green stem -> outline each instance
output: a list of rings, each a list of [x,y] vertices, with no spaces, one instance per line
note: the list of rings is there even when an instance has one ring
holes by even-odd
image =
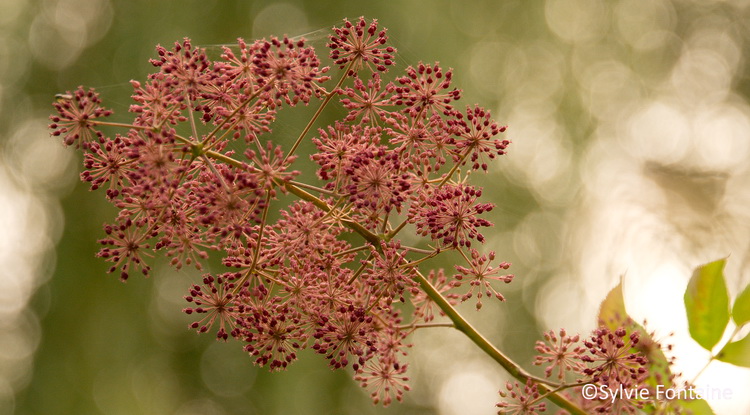
[[[421,328],[452,328],[454,327],[453,323],[418,323],[414,324],[399,326],[399,329],[404,330],[410,329],[413,330]]]
[[[319,208],[328,213],[331,209],[328,204],[324,201],[296,186],[286,183],[284,186],[288,192],[296,195],[302,199],[311,202]],[[371,232],[358,223],[347,219],[342,220],[343,224],[359,234],[378,249],[380,246],[380,237]]]
[[[345,69],[344,73],[332,90],[328,93],[327,93],[325,98],[296,140],[292,147],[284,159],[285,162],[289,157],[293,155],[300,144],[313,125],[317,120],[322,112],[334,96],[337,95],[337,91],[347,77],[350,69],[356,60],[352,60]]]
[[[540,394],[544,394],[551,392],[548,399],[571,414],[580,415],[587,415],[582,409],[562,395],[552,391],[546,380],[531,375],[505,355],[493,345],[483,336],[460,314],[456,310],[418,270],[416,272],[418,282],[427,295],[431,298],[453,323],[454,327],[463,333],[483,351],[489,356],[503,367],[507,372],[520,381],[525,382],[530,379],[536,383]]]
[[[333,197],[340,197],[340,195],[335,192],[328,190],[315,186],[304,183],[292,180],[288,182],[295,186],[313,191]]]

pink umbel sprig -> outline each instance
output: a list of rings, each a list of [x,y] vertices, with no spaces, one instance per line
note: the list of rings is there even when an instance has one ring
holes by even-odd
[[[583,361],[592,364],[592,367],[586,368],[583,372],[597,381],[605,382],[610,385],[628,384],[636,382],[646,374],[647,359],[639,353],[633,352],[632,348],[639,342],[639,332],[633,332],[628,335],[626,330],[622,328],[612,331],[604,327],[596,329],[591,338],[583,343],[591,354],[582,356]]]
[[[389,136],[389,142],[396,146],[396,150],[404,163],[410,167],[410,174],[423,180],[428,180],[431,173],[439,170],[455,150],[454,146],[455,142],[451,136],[452,130],[448,125],[445,119],[436,114],[428,118],[418,118],[396,113],[390,119],[386,131]],[[417,168],[421,166],[421,171]]]
[[[178,81],[165,73],[156,73],[151,75],[145,85],[138,81],[130,81],[135,93],[130,97],[137,103],[130,105],[129,111],[139,115],[134,121],[135,125],[147,127],[158,127],[166,125],[175,125],[187,120],[183,113],[186,108],[185,97],[178,88]]]
[[[273,37],[224,47],[216,60],[186,38],[169,48],[158,46],[153,72],[144,82],[132,81],[131,123],[111,122],[95,91],[80,89],[56,102],[51,128],[67,145],[76,145],[85,152],[83,178],[93,190],[102,188],[119,212],[112,225],[106,225],[99,256],[112,263],[111,272],[118,271],[124,281],[134,270],[149,274],[151,258],[161,251],[173,268],[194,267],[201,270],[219,262],[228,270],[203,274],[202,281],[189,285],[185,313],[198,318],[188,325],[200,333],[213,331],[220,340],[236,339],[256,364],[274,371],[287,369],[307,348],[323,356],[333,369],[352,368],[356,380],[371,391],[372,400],[387,405],[409,391],[406,359],[412,333],[421,328],[455,326],[490,353],[500,353],[467,325],[452,307],[460,301],[477,297],[477,309],[487,297],[504,300],[497,285],[512,281],[507,264],[479,251],[494,204],[482,200],[482,188],[467,183],[463,170],[489,169],[489,161],[504,153],[510,141],[499,137],[504,131],[481,106],[467,107],[466,114],[455,109],[462,93],[452,86],[453,69],[443,70],[438,63],[409,66],[403,75],[386,80],[396,52],[375,20],[359,19],[334,28],[328,43],[334,74],[305,40]],[[279,114],[299,105],[317,105],[317,109],[304,128],[292,138],[273,128]],[[453,251],[461,262],[453,276],[430,268],[432,258]],[[319,125],[325,108],[338,105],[343,118],[328,125]],[[311,154],[299,154],[305,141],[314,144]],[[110,139],[102,128],[126,130]]]
[[[151,64],[160,69],[163,74],[169,75],[169,81],[175,83],[176,89],[176,95],[182,96],[186,99],[195,100],[201,88],[209,82],[211,75],[209,71],[210,62],[202,48],[193,48],[190,39],[186,38],[181,42],[176,42],[172,51],[160,45],[156,47],[158,58],[150,60]]]
[[[506,400],[495,404],[499,409],[498,414],[509,415],[537,415],[546,411],[546,404],[540,401],[540,394],[537,385],[529,379],[524,386],[519,386],[518,382],[512,383],[508,381],[504,390],[500,390],[499,395]]]
[[[190,324],[190,327],[201,332],[206,332],[218,321],[217,339],[227,340],[229,335],[237,336],[236,322],[240,316],[244,314],[244,305],[238,300],[234,290],[240,275],[237,273],[226,273],[215,277],[209,274],[203,276],[203,285],[193,285],[185,299],[195,307],[188,307],[183,310],[186,314],[206,314],[203,318]]]
[[[148,275],[151,267],[145,263],[145,258],[152,256],[149,252],[150,245],[147,241],[153,236],[140,229],[131,219],[120,217],[115,225],[105,225],[104,230],[107,236],[98,242],[103,245],[97,256],[115,264],[109,269],[110,273],[120,270],[120,277],[123,281],[127,280],[132,269],[140,270],[144,275]]]
[[[349,184],[346,189],[349,195],[351,203],[361,212],[359,216],[368,227],[379,225],[378,218],[384,214],[388,214],[393,210],[400,212],[403,204],[407,198],[407,193],[410,187],[407,174],[401,172],[402,166],[397,153],[384,147],[380,147],[372,151],[355,156],[350,167],[345,172],[348,177]]]
[[[107,197],[111,199],[118,196],[120,188],[126,187],[130,170],[129,165],[133,163],[133,159],[129,157],[127,141],[129,137],[124,137],[117,135],[114,139],[102,138],[101,143],[96,141],[89,143],[89,151],[84,156],[84,165],[85,171],[81,173],[81,180],[87,182],[91,182],[91,190],[96,190],[103,185],[108,184],[106,192]]]
[[[95,128],[95,120],[110,116],[112,111],[101,106],[101,101],[98,94],[92,89],[86,90],[80,86],[73,94],[69,91],[64,94],[60,94],[54,105],[57,114],[49,117],[52,122],[48,127],[52,130],[51,135],[63,137],[63,143],[68,146],[74,145],[78,148],[86,149],[90,143],[102,138],[103,134]]]
[[[472,108],[467,106],[466,114],[456,113],[456,117],[450,121],[456,135],[456,149],[461,156],[455,155],[465,163],[470,161],[474,170],[482,169],[487,172],[488,166],[486,159],[492,160],[499,155],[503,155],[510,142],[505,139],[494,139],[495,136],[505,131],[505,127],[500,126],[492,120],[489,111],[478,106]]]
[[[409,266],[405,258],[408,251],[402,250],[399,242],[395,241],[386,243],[382,241],[379,250],[374,247],[371,248],[371,262],[368,267],[368,271],[363,274],[363,281],[370,285],[372,294],[378,298],[385,298],[386,304],[396,301],[405,302],[404,295],[408,292],[407,288],[415,286],[413,271]]]
[[[316,340],[312,347],[317,352],[324,355],[329,360],[330,366],[337,369],[345,367],[351,363],[356,372],[377,350],[375,343],[375,325],[373,317],[362,308],[349,305],[339,307],[329,315],[321,316],[316,323],[317,327],[313,336]]]
[[[364,67],[373,68],[381,72],[385,72],[388,66],[394,65],[394,58],[395,48],[387,45],[386,29],[378,29],[378,24],[375,18],[368,24],[364,17],[360,17],[356,23],[352,23],[345,19],[343,27],[333,27],[333,33],[329,38],[328,46],[331,50],[330,56],[334,63],[342,68],[349,64],[352,75]]]
[[[354,379],[360,381],[361,387],[373,390],[370,396],[376,404],[382,402],[383,406],[387,407],[392,403],[394,396],[397,401],[402,401],[404,391],[411,390],[407,383],[409,379],[405,374],[408,365],[402,365],[397,362],[386,359],[371,359],[362,370],[355,375]]]
[[[435,190],[431,193],[422,193],[422,203],[413,203],[409,212],[410,221],[415,224],[418,232],[425,237],[429,235],[432,240],[437,241],[444,247],[471,247],[471,240],[484,241],[484,236],[479,232],[479,228],[492,226],[491,222],[478,216],[493,209],[494,205],[490,203],[475,203],[483,192],[475,187],[460,183],[458,184],[447,184]]]
[[[329,126],[325,129],[319,129],[319,136],[312,139],[319,152],[311,155],[311,159],[319,165],[318,176],[321,180],[327,181],[325,188],[337,192],[343,192],[351,181],[347,171],[353,171],[355,161],[360,160],[362,155],[371,153],[377,149],[381,138],[382,130],[378,127],[363,126],[359,124],[352,125],[337,121],[333,126]]]
[[[460,286],[465,283],[469,284],[469,290],[461,297],[461,301],[466,301],[475,294],[477,299],[476,306],[478,311],[483,305],[482,300],[483,296],[490,298],[494,297],[501,301],[505,301],[504,296],[494,288],[491,282],[496,281],[507,283],[511,283],[515,275],[511,274],[500,275],[511,266],[508,262],[503,262],[495,266],[490,266],[495,257],[495,251],[490,251],[488,255],[480,254],[476,249],[470,249],[471,254],[470,263],[470,267],[466,267],[459,265],[454,266],[459,273],[454,276],[455,280],[452,285],[456,287]]]
[[[405,106],[402,111],[415,118],[426,118],[432,114],[442,114],[448,116],[454,113],[454,109],[451,103],[460,99],[461,90],[455,89],[449,90],[453,75],[453,69],[444,72],[437,62],[432,65],[421,63],[416,68],[409,66],[406,71],[406,75],[396,79],[399,86],[395,87],[395,93],[392,99],[396,105]]]
[[[257,83],[261,88],[268,85],[273,87],[265,102],[271,109],[281,104],[283,100],[286,104],[294,106],[299,102],[307,104],[313,96],[320,97],[321,91],[317,85],[330,79],[323,74],[328,71],[328,67],[320,67],[320,63],[314,49],[310,47],[305,47],[305,40],[294,41],[286,37],[280,39],[272,37],[266,41],[261,41],[252,58]]]
[[[558,380],[563,380],[566,373],[570,371],[574,373],[581,373],[586,368],[581,358],[586,350],[583,346],[579,344],[580,339],[580,335],[569,336],[564,329],[560,329],[559,336],[552,330],[544,334],[544,341],[537,341],[535,349],[540,354],[536,356],[533,365],[540,365],[550,363],[545,369],[545,376],[549,378],[555,369],[556,371]]]
[[[238,322],[241,328],[240,333],[246,343],[245,349],[250,355],[255,357],[255,363],[260,366],[268,366],[271,371],[277,371],[286,369],[288,365],[297,359],[297,353],[309,336],[308,331],[302,323],[302,315],[297,309],[287,304],[267,304],[262,307],[257,307],[239,317]]]
[[[388,110],[392,105],[391,100],[395,86],[390,82],[383,88],[381,84],[381,77],[379,73],[374,73],[372,77],[365,82],[361,79],[355,79],[352,87],[347,87],[339,92],[347,98],[341,98],[341,103],[343,107],[349,110],[349,112],[343,121],[347,122],[351,122],[360,117],[363,124],[375,124],[379,121],[384,122],[389,122],[392,113]]]

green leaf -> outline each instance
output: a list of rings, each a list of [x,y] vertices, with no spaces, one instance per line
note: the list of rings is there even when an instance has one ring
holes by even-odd
[[[665,399],[653,402],[648,402],[642,409],[645,414],[670,414],[675,413],[695,415],[715,415],[709,404],[704,399],[681,399],[669,401]],[[664,391],[668,388],[674,390],[681,390],[683,387],[678,387],[674,389],[674,386],[667,386]],[[675,411],[679,409],[679,413]]]
[[[647,358],[649,365],[649,377],[643,382],[655,388],[658,383],[667,387],[672,387],[672,377],[670,363],[663,351],[661,346],[643,326],[635,322],[628,314],[625,305],[621,282],[611,290],[601,304],[598,318],[600,326],[604,326],[613,331],[624,327],[628,333],[638,332],[640,340],[631,351],[640,353]]]
[[[695,399],[687,401],[685,400],[680,400],[680,408],[687,410],[682,412],[687,413],[694,415],[714,415],[714,412],[706,401],[702,399]]]
[[[729,343],[723,347],[716,357],[718,360],[738,366],[746,367],[750,367],[750,334],[738,341]]]
[[[625,326],[631,324],[631,320],[627,314],[624,303],[624,298],[622,292],[622,279],[619,284],[612,289],[601,303],[598,318],[598,324],[606,327],[613,331]]]
[[[726,260],[722,259],[701,266],[696,269],[688,284],[684,297],[690,335],[699,345],[710,351],[721,339],[729,320],[729,300],[723,273]]]
[[[732,317],[736,324],[740,326],[750,321],[750,285],[748,285],[738,296],[735,301],[732,310]]]

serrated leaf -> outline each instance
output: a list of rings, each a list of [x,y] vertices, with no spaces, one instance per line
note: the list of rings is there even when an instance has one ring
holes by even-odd
[[[697,267],[688,284],[684,297],[690,335],[699,345],[710,351],[721,339],[729,320],[729,300],[723,273],[726,260],[722,259]]]
[[[735,301],[732,310],[732,317],[736,324],[740,326],[750,321],[750,285],[748,285],[738,296]]]
[[[738,341],[732,342],[725,345],[717,355],[718,360],[738,366],[746,367],[750,367],[750,334]]]

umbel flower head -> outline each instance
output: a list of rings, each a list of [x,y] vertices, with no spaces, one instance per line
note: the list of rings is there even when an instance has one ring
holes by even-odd
[[[500,396],[506,400],[495,404],[499,409],[498,414],[506,415],[537,415],[546,411],[546,403],[538,401],[540,394],[537,386],[529,379],[523,387],[519,386],[518,382],[507,382],[505,389],[499,392]]]
[[[629,336],[624,328],[619,328],[613,332],[604,327],[595,330],[590,340],[583,342],[589,351],[590,355],[584,355],[581,359],[585,362],[593,364],[593,366],[584,370],[585,374],[591,376],[596,381],[600,380],[611,385],[626,384],[640,379],[646,372],[647,360],[642,355],[631,350],[639,341],[639,332],[632,332]]]
[[[364,17],[360,17],[356,23],[352,23],[345,19],[343,27],[334,27],[328,46],[331,50],[330,56],[334,63],[342,68],[349,64],[351,73],[352,75],[364,67],[382,72],[386,71],[388,66],[394,65],[393,54],[397,51],[392,47],[387,45],[386,29],[378,29],[378,22],[374,18],[369,24]]]
[[[136,270],[148,275],[156,253],[162,253],[172,267],[206,268],[207,261],[219,258],[224,270],[203,273],[201,280],[188,284],[185,313],[196,319],[188,326],[200,333],[213,332],[219,340],[238,340],[255,364],[276,371],[287,369],[307,348],[327,359],[332,369],[351,368],[358,383],[370,390],[373,401],[387,405],[409,391],[406,356],[411,346],[409,335],[443,315],[435,308],[470,298],[504,300],[497,285],[512,281],[507,262],[495,261],[495,252],[480,253],[493,204],[482,200],[483,189],[458,178],[464,170],[488,170],[490,161],[503,154],[510,141],[499,137],[505,129],[490,119],[490,112],[478,106],[459,111],[460,91],[453,86],[453,70],[436,63],[418,63],[399,75],[389,75],[396,52],[377,21],[361,18],[334,28],[327,45],[330,50],[328,66],[305,40],[277,37],[248,41],[240,39],[214,59],[186,38],[169,47],[157,46],[148,79],[134,82],[129,122],[106,122],[113,112],[104,108],[96,91],[80,88],[56,101],[51,125],[52,135],[84,151],[84,171],[80,177],[94,189],[106,189],[106,197],[120,212],[107,226],[99,254],[124,281]],[[302,104],[318,106],[304,130],[289,135],[289,128],[274,131],[278,114]],[[433,257],[454,250],[464,262],[456,266],[456,275],[428,268]],[[338,105],[342,118],[329,125],[319,125],[325,109]],[[406,233],[426,237],[412,246],[403,237]],[[125,128],[111,138],[102,128]],[[315,148],[311,154],[299,154],[304,148]]]
[[[75,91],[59,95],[54,105],[57,115],[49,116],[52,122],[49,126],[53,136],[62,136],[64,145],[73,145],[80,148],[87,148],[90,144],[103,137],[102,133],[94,128],[98,119],[110,116],[113,112],[102,107],[99,95],[92,89],[86,90],[81,86]]]
[[[556,370],[558,380],[563,380],[566,372],[581,373],[585,368],[582,359],[585,348],[578,344],[580,340],[580,335],[569,336],[564,329],[560,329],[558,336],[553,330],[544,334],[544,342],[538,341],[535,348],[538,353],[534,361],[534,365],[550,364],[545,369],[545,374],[548,378]]]

